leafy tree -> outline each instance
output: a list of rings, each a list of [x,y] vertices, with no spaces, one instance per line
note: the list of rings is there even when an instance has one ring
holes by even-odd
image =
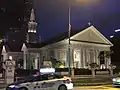
[[[90,68],[92,72],[92,77],[95,77],[95,69],[99,66],[95,63],[88,64],[90,65]]]
[[[50,60],[52,64],[52,67],[55,68],[60,68],[60,66],[64,66],[64,64],[60,61],[56,60],[58,59],[52,58],[50,59],[52,60]]]
[[[104,58],[109,59],[114,52],[112,51],[102,51],[103,53],[102,55],[100,52],[99,57],[100,58]],[[115,65],[111,64],[109,65],[110,75],[113,76],[113,70],[117,67]]]
[[[110,75],[113,76],[113,71],[116,67],[116,65],[111,64],[109,65]]]

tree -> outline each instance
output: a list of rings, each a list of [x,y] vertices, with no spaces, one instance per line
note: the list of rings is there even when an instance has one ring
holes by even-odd
[[[117,67],[115,65],[111,64],[109,65],[110,75],[113,76],[113,70]]]
[[[100,59],[102,57],[107,59],[108,60],[114,52],[112,51],[101,51],[103,52],[103,56],[100,52],[99,57]],[[115,65],[111,64],[110,64],[108,69],[110,70],[110,75],[113,76],[113,70],[117,67]]]
[[[92,72],[92,77],[95,77],[95,69],[99,66],[95,63],[88,64],[90,65],[90,68]]]
[[[54,58],[51,58],[50,60],[52,64],[52,67],[55,68],[60,68],[60,66],[64,66],[64,64],[60,61]]]

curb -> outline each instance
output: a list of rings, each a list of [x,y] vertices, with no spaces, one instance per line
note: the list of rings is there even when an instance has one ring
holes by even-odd
[[[0,89],[8,87],[6,86],[8,85],[3,83],[1,84],[0,85]]]

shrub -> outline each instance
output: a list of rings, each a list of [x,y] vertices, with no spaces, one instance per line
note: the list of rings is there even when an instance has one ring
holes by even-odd
[[[91,75],[91,70],[87,69],[81,69],[75,68],[74,70],[74,74],[77,75]]]

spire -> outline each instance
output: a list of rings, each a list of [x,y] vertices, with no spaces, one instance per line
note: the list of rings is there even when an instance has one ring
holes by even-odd
[[[26,39],[28,40],[25,40],[29,43],[36,43],[37,41],[36,31],[37,23],[35,21],[35,16],[34,9],[32,8],[30,17],[30,21],[28,23],[28,31],[26,35]]]
[[[30,21],[35,21],[35,16],[34,9],[32,8],[30,17]]]
[[[2,51],[2,55],[5,53],[7,53],[5,46],[3,44]]]

